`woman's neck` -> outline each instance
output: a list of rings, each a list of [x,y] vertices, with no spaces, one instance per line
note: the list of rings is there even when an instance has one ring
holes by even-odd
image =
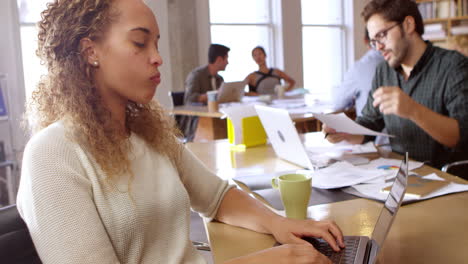
[[[259,66],[259,71],[264,73],[268,73],[269,69],[266,64],[262,64],[260,65]]]

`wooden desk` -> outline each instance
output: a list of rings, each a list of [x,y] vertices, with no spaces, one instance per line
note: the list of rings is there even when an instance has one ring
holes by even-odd
[[[227,138],[227,124],[226,119],[220,119],[224,115],[219,112],[209,112],[207,106],[201,106],[186,105],[182,106],[177,106],[170,110],[170,113],[174,115],[179,115],[198,116],[199,119],[194,142],[198,142],[207,141],[215,139],[222,139]],[[299,133],[303,133],[317,131],[321,131],[321,122],[315,118],[309,113],[304,114],[291,114],[291,116]],[[341,112],[332,109],[323,109],[322,113],[332,113]],[[353,116],[352,111],[349,111],[350,115]]]
[[[468,244],[468,214],[465,209],[468,202],[468,191],[436,198],[403,206],[400,210],[385,243],[379,258],[379,263],[468,263],[468,252],[466,248]],[[297,168],[296,166],[285,161],[278,159],[270,146],[261,146],[239,151],[231,150],[227,140],[219,140],[214,142],[204,143],[191,143],[187,145],[208,167],[224,178],[229,178],[239,174],[249,172],[266,173]],[[341,228],[345,235],[360,235],[371,236],[376,221],[382,206],[381,203],[365,199],[355,199],[347,201],[329,204],[313,206],[309,211],[309,216],[317,220],[334,220]],[[244,255],[273,246],[275,242],[272,236],[258,233],[244,229],[216,222],[211,222],[206,225],[215,263],[221,263],[226,260],[234,257]],[[424,175],[433,172],[446,179],[461,183],[468,183],[461,179],[426,166],[415,170],[419,174]],[[385,153],[380,153],[384,156],[396,157],[397,155]],[[374,153],[368,157],[378,157]]]
[[[227,138],[227,123],[226,119],[220,119],[224,115],[219,112],[209,112],[207,106],[182,105],[184,106],[177,106],[170,110],[170,114],[177,115],[198,116],[199,118],[197,128],[195,133],[194,142],[200,142]]]

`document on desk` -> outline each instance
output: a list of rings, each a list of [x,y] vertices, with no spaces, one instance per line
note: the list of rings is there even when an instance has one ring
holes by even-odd
[[[391,186],[394,182],[384,182],[386,183],[366,184],[360,184],[356,185],[346,188],[342,189],[344,192],[355,195],[360,197],[383,201],[387,200],[388,192],[382,192],[381,190],[386,187]],[[468,184],[461,184],[450,182],[449,184],[431,193],[424,196],[418,197],[413,195],[407,194],[404,198],[403,203],[408,203],[417,201],[421,200],[425,200],[444,195],[452,193],[464,192],[468,191]],[[445,180],[434,173],[427,175],[422,178],[433,180]]]
[[[334,114],[327,114],[313,113],[313,116],[318,119],[323,123],[339,132],[347,133],[351,134],[360,135],[382,136],[395,137],[392,135],[371,130],[360,125],[348,117],[344,113]]]
[[[371,181],[365,183],[373,183],[375,184],[380,183],[382,184],[389,181],[396,177],[396,173],[398,170],[402,160],[398,159],[379,158],[369,162],[368,164],[358,165],[359,168],[366,169],[377,169],[386,171],[394,173],[384,178],[378,178]],[[423,162],[413,161],[408,161],[408,170],[411,171],[421,167],[425,164]]]
[[[317,188],[326,189],[330,189],[346,187],[355,185],[361,183],[372,181],[378,178],[384,178],[388,176],[391,172],[375,169],[363,169],[355,166],[345,161],[341,161],[333,164],[325,168],[314,171],[310,175],[312,178],[312,185]]]

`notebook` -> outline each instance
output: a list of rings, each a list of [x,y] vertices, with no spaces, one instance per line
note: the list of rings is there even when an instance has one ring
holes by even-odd
[[[218,91],[218,97],[217,99],[218,103],[236,102],[240,102],[244,94],[244,90],[246,85],[246,81],[239,81],[237,82],[226,82],[222,84]]]
[[[422,177],[414,175],[410,175],[408,178],[408,184],[406,192],[407,195],[411,195],[419,198],[423,197],[448,185],[451,182],[436,180],[426,179]],[[382,189],[383,192],[390,192],[391,186]]]
[[[308,241],[320,252],[331,259],[333,263],[338,263],[371,264],[376,262],[378,254],[390,230],[394,220],[404,198],[408,182],[408,153],[406,153],[397,173],[395,180],[384,204],[382,208],[371,237],[361,236],[345,236],[344,238],[346,247],[339,252],[334,252],[328,244],[328,243],[321,239],[309,238],[305,239]]]
[[[263,106],[259,105],[255,105],[256,111],[261,121],[266,133],[275,152],[278,157],[285,160],[305,168],[314,169],[327,166],[336,160],[320,153],[309,151],[307,149],[304,145],[287,110]],[[344,155],[339,159],[347,161],[355,165],[368,163],[369,159],[353,155]]]

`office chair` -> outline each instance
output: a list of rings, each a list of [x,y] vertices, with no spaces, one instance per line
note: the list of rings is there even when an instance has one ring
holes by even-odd
[[[444,172],[446,172],[457,176],[462,178],[466,180],[468,180],[468,160],[462,160],[464,161],[459,161],[453,162],[445,165],[440,169]]]
[[[193,141],[198,123],[198,117],[192,116],[180,115],[176,115],[174,116],[177,126],[183,134],[183,136],[184,136],[182,140],[184,143]],[[184,91],[180,92],[169,91],[169,96],[171,97],[173,104],[174,108],[176,106],[180,106],[184,105],[184,99],[185,93]]]
[[[26,225],[20,216],[15,205],[0,208],[0,263],[17,264],[42,264],[33,243]]]

